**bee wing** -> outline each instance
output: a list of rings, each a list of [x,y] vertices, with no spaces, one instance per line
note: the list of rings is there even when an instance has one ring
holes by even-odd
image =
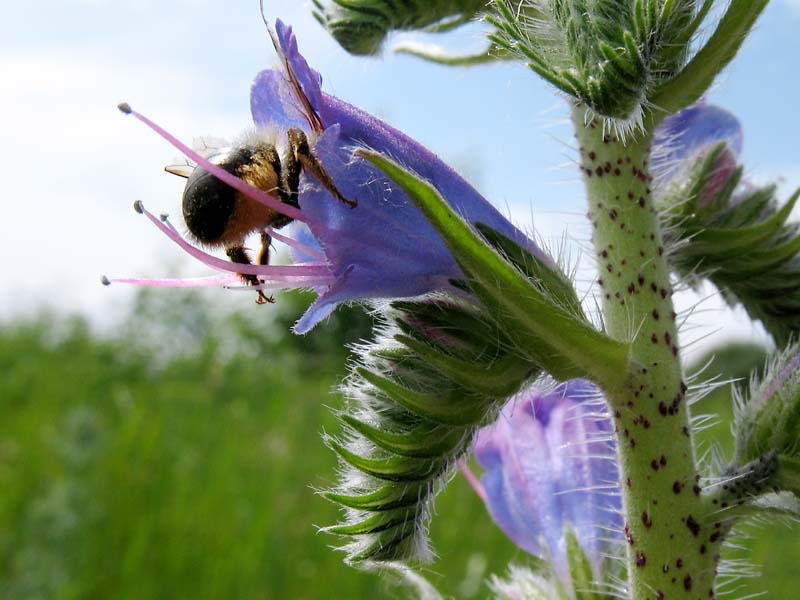
[[[273,28],[268,25],[268,31],[281,64],[279,68],[266,69],[258,73],[252,86],[250,101],[253,119],[258,127],[274,127],[284,131],[289,128],[299,128],[315,137],[324,131],[325,125],[320,113],[325,107],[325,99],[321,90],[321,75],[310,67],[298,50],[297,42],[291,28],[278,19]]]
[[[225,139],[212,136],[205,136],[203,137],[197,137],[192,140],[192,149],[204,158],[208,158],[221,151],[230,147],[230,143]],[[187,160],[174,163],[164,166],[166,172],[182,177],[188,178],[196,167],[195,164]]]
[[[165,171],[169,173],[180,177],[187,178],[191,175],[195,167],[191,165],[183,163],[185,164],[176,164],[166,165],[164,168]]]
[[[228,140],[218,137],[208,135],[210,136],[195,137],[192,141],[192,149],[202,156],[207,158],[223,149],[229,148],[231,144]]]

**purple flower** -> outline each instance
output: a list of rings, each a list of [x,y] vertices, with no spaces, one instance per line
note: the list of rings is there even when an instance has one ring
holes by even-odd
[[[722,142],[728,144],[718,158],[714,170],[699,195],[697,202],[702,207],[709,203],[724,186],[736,170],[738,165],[738,157],[742,148],[742,129],[739,121],[732,113],[714,105],[701,101],[668,117],[657,127],[654,137],[652,160],[652,170],[655,176],[663,180],[670,180],[680,171],[695,164],[716,145]]]
[[[343,196],[357,202],[355,209],[334,198],[312,174],[302,173],[299,199],[300,211],[276,204],[275,200],[205,161],[138,113],[132,113],[165,136],[205,169],[244,193],[295,219],[284,231],[285,235],[267,232],[291,246],[296,264],[290,267],[229,265],[176,239],[177,233],[170,225],[146,213],[168,235],[210,266],[234,273],[252,274],[265,282],[264,287],[312,287],[319,296],[294,327],[297,333],[307,332],[331,313],[338,303],[356,299],[412,297],[437,290],[453,290],[450,281],[464,276],[439,236],[403,192],[381,172],[353,153],[363,147],[385,154],[433,184],[439,192],[469,223],[482,222],[505,235],[552,265],[552,261],[455,172],[415,141],[378,119],[321,91],[321,76],[310,68],[300,53],[292,29],[277,20],[274,42],[284,68],[261,71],[251,89],[251,111],[258,130],[300,128],[307,134],[315,154]],[[220,283],[221,278],[208,278],[207,284]]]
[[[495,423],[480,430],[475,443],[476,458],[485,471],[481,477],[481,492],[492,516],[503,531],[519,546],[530,553],[551,560],[561,580],[568,580],[568,566],[565,546],[564,527],[569,525],[597,570],[600,565],[602,551],[610,538],[619,537],[621,524],[618,476],[613,438],[613,427],[607,415],[604,401],[593,384],[583,380],[573,380],[546,392],[528,390],[511,399],[502,410]]]

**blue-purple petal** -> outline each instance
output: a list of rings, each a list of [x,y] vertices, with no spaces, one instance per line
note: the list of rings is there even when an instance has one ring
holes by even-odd
[[[330,269],[337,281],[327,290],[317,290],[321,295],[295,327],[298,332],[307,331],[328,314],[336,303],[354,299],[415,296],[451,287],[448,281],[464,277],[439,236],[405,194],[378,170],[353,154],[356,149],[365,147],[387,155],[432,184],[449,204],[470,223],[481,222],[509,237],[548,263],[553,263],[531,240],[515,227],[461,177],[425,148],[401,132],[366,113],[321,91],[321,77],[307,63],[299,51],[292,29],[279,21],[275,24],[277,44],[286,62],[286,72],[270,70],[258,75],[251,91],[251,111],[258,126],[301,127],[308,133],[316,155],[344,197],[356,201],[358,206],[353,208],[333,198],[314,177],[304,173],[301,180],[300,207],[308,219],[308,227],[325,254]]]
[[[740,122],[732,113],[720,107],[700,101],[664,119],[655,132],[653,145],[652,170],[655,176],[669,175],[681,162],[694,156],[703,149],[721,142],[727,142],[729,149],[736,155],[741,154],[743,134]]]
[[[320,107],[322,94],[321,88],[322,78],[318,72],[310,67],[304,57],[300,54],[296,38],[291,27],[277,19],[275,28],[281,51],[297,83],[313,108]]]
[[[294,89],[283,72],[276,70],[264,70],[257,75],[252,87],[250,99],[252,116],[256,125],[263,128],[275,127],[282,131],[292,128],[305,128],[309,124],[298,106]]]
[[[503,531],[520,547],[531,553],[552,559],[559,574],[565,576],[568,570],[564,534],[565,524],[570,525],[590,558],[598,566],[606,539],[620,528],[618,478],[609,419],[602,416],[604,406],[595,388],[589,382],[574,380],[546,394],[524,393],[507,403],[494,424],[481,430],[476,438],[475,455],[485,471],[481,478],[490,512]]]

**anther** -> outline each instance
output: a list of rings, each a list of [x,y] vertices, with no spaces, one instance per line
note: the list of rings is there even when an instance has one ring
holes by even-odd
[[[101,283],[105,286],[109,286],[111,283],[107,276],[103,275],[102,275],[100,279]]]
[[[132,109],[128,103],[126,102],[122,102],[117,105],[117,107],[122,113],[126,114],[130,114],[132,113]]]

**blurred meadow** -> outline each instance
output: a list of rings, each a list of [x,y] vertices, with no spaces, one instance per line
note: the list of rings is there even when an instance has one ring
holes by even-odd
[[[331,392],[346,373],[347,345],[369,336],[370,318],[359,308],[343,309],[310,336],[294,337],[287,330],[309,297],[284,293],[275,306],[225,314],[212,310],[213,294],[144,289],[114,335],[95,334],[82,319],[47,314],[0,329],[0,566],[0,599],[298,598],[406,598],[410,593],[385,579],[347,568],[332,546],[337,540],[316,530],[337,520],[337,509],[313,491],[333,483],[336,460],[319,438],[322,430],[339,431],[333,412],[343,400]],[[431,533],[438,559],[424,572],[447,596],[458,598],[488,598],[487,575],[504,572],[507,562],[531,562],[495,528],[478,498],[459,474],[439,499]],[[744,582],[735,598],[768,588],[767,599],[794,598],[795,565],[800,557],[797,531],[780,525],[750,530],[756,561],[764,564],[762,578]],[[722,378],[743,377],[763,353],[756,347],[737,347],[720,360]],[[723,389],[697,409],[721,411],[721,423],[702,434],[701,450],[713,434],[726,435],[730,404]]]
[[[351,598],[404,597],[377,577],[347,568],[331,546],[337,540],[315,529],[336,522],[337,510],[313,490],[333,484],[336,460],[320,439],[321,430],[338,430],[332,410],[341,405],[341,397],[329,394],[346,373],[347,344],[369,334],[370,320],[360,309],[345,309],[309,337],[294,337],[287,331],[308,297],[282,295],[273,311],[254,306],[245,314],[213,315],[210,304],[202,294],[143,290],[133,310],[115,337],[96,337],[82,320],[48,315],[0,330],[0,491],[0,599],[130,598]],[[475,597],[488,570],[500,571],[511,557],[524,558],[493,526],[474,492],[459,477],[440,503],[432,534],[442,557],[427,574],[458,597]]]

